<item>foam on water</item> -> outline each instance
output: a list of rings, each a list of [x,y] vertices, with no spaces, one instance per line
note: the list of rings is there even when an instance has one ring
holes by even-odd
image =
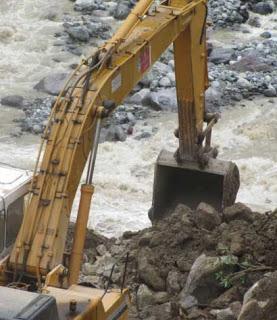
[[[271,14],[267,15],[261,15],[250,12],[250,18],[258,17],[260,23],[260,27],[254,27],[247,24],[247,23],[243,25],[243,27],[235,32],[230,29],[220,29],[212,32],[212,38],[213,42],[219,46],[225,46],[223,47],[235,45],[239,43],[245,43],[250,42],[256,40],[265,40],[259,36],[265,31],[270,31],[273,39],[277,40],[277,30],[274,28],[275,26],[277,15],[276,11]],[[247,33],[243,32],[245,29]]]
[[[273,99],[273,103],[261,98],[245,102],[243,106],[240,105],[223,113],[222,120],[218,125],[215,131],[214,140],[219,144],[221,152],[220,158],[233,160],[239,165],[241,176],[241,187],[238,196],[238,200],[249,204],[253,209],[268,210],[273,209],[277,207],[277,107],[276,109],[277,99]]]
[[[150,127],[158,127],[158,132],[149,139],[138,141],[131,136],[125,143],[105,143],[100,146],[97,161],[94,182],[96,186],[96,191],[93,201],[90,218],[90,225],[107,235],[118,235],[125,230],[134,230],[149,226],[147,212],[151,205],[155,161],[161,149],[165,148],[172,151],[176,149],[178,143],[172,134],[177,125],[176,114],[161,114],[158,118],[147,121]],[[262,211],[274,209],[277,205],[277,111],[276,104],[269,103],[267,99],[256,99],[252,101],[245,101],[244,106],[239,105],[224,112],[221,120],[215,128],[213,136],[214,144],[218,145],[219,151],[219,158],[236,162],[239,167],[241,175],[241,186],[237,200],[245,203],[254,209]],[[144,127],[144,123],[140,122],[136,128],[138,134]],[[74,208],[73,218],[77,211],[77,201]]]
[[[70,54],[65,52],[62,47],[52,46],[56,40],[55,35],[56,32],[62,31],[62,18],[64,11],[72,9],[72,3],[67,0],[52,1],[38,0],[10,0],[8,1],[0,1],[0,92],[0,96],[11,94],[31,95],[30,90],[40,79],[51,72],[63,72],[68,70],[68,66],[72,61],[76,62],[76,58]],[[58,64],[57,59],[61,61]]]

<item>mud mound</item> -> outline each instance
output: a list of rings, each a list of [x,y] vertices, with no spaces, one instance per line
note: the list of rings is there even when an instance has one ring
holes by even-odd
[[[86,252],[87,260],[83,267],[82,281],[89,282],[101,287],[106,286],[109,279],[111,287],[119,287],[122,282],[126,258],[128,253],[128,270],[126,276],[126,284],[130,289],[132,297],[131,319],[226,319],[249,319],[240,314],[244,312],[243,298],[248,289],[265,275],[270,275],[277,267],[277,211],[261,214],[253,212],[243,204],[238,204],[225,209],[223,213],[219,213],[207,204],[201,203],[195,212],[183,205],[179,205],[173,210],[171,215],[161,221],[154,223],[152,227],[138,232],[125,232],[120,239],[107,239],[93,235],[89,233]],[[115,264],[113,275],[110,271]],[[259,297],[263,296],[259,291]],[[268,319],[264,313],[264,319]]]

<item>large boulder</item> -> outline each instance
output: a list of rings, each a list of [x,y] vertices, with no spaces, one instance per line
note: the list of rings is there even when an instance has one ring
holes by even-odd
[[[205,98],[207,105],[209,108],[213,108],[215,106],[220,106],[222,103],[222,99],[223,97],[222,92],[222,88],[220,87],[216,87],[212,85],[207,89],[205,94]]]
[[[168,74],[172,72],[172,70],[171,66],[160,61],[157,61],[153,66],[149,74],[151,79],[154,80],[154,79],[158,81],[160,79],[163,77],[167,76]]]
[[[89,263],[85,263],[83,266],[83,274],[86,275],[93,275],[109,277],[114,264],[116,263],[115,259],[108,253],[105,254],[97,259],[95,263],[91,264]]]
[[[151,92],[150,96],[149,97],[149,103],[151,107],[155,110],[174,111],[178,110],[177,109],[177,101],[176,92],[175,88],[172,88],[168,89],[164,89],[157,92]]]
[[[195,213],[194,218],[196,223],[198,227],[206,229],[211,231],[212,230],[217,226],[221,224],[221,218],[219,214],[213,207],[208,204],[201,202],[198,206]]]
[[[249,208],[245,205],[241,203],[237,203],[232,206],[225,208],[223,212],[224,218],[226,222],[229,222],[235,220],[243,220],[247,222],[252,223],[254,219],[251,209]]]
[[[154,292],[148,288],[145,284],[141,284],[138,289],[137,294],[137,304],[139,309],[141,309],[145,307],[145,306],[152,305],[155,303],[154,294]]]
[[[98,8],[98,7],[94,0],[76,0],[74,7],[75,10],[78,11],[92,11]]]
[[[259,306],[258,302],[255,300],[251,300],[249,303],[244,306],[243,307],[238,319],[239,320],[262,320],[264,319],[269,320],[269,318],[264,318],[260,307]],[[271,319],[273,319],[275,320],[275,317]]]
[[[90,36],[89,32],[86,27],[82,26],[73,26],[68,28],[67,27],[66,31],[72,39],[83,42],[88,42],[90,38]]]
[[[240,314],[237,320],[259,320],[263,319],[270,320],[275,320],[277,312],[277,272],[267,275],[256,283],[245,293],[243,302],[243,306]]]
[[[212,63],[217,64],[229,64],[230,60],[234,59],[235,53],[234,49],[230,48],[222,48],[218,47],[213,49],[209,57],[209,59]]]
[[[231,70],[243,73],[248,71],[253,72],[265,72],[270,71],[272,70],[272,66],[262,61],[262,60],[259,56],[258,51],[256,54],[252,53],[248,55],[243,57],[238,61],[234,63],[229,67]]]
[[[224,277],[236,270],[236,266],[237,258],[233,256],[213,257],[209,257],[203,254],[197,258],[192,266],[192,267],[188,276],[186,284],[180,295],[180,303],[181,307],[186,308],[188,297],[193,301],[193,296],[199,304],[208,304],[216,298],[226,290],[223,286],[218,279],[217,275],[220,274]]]
[[[144,283],[155,291],[165,291],[166,283],[165,285],[165,280],[160,276],[159,271],[149,260],[150,256],[152,255],[150,250],[146,249],[143,249],[139,252],[138,257],[138,271],[139,277],[143,283]]]
[[[175,294],[179,293],[181,289],[181,285],[180,276],[179,272],[173,270],[168,273],[168,274],[166,282],[167,290],[170,294]]]
[[[23,104],[24,100],[22,96],[16,95],[10,95],[1,99],[1,104],[7,106],[18,108],[24,107],[23,106]]]
[[[254,4],[252,8],[252,10],[256,13],[263,15],[271,14],[273,11],[273,7],[270,3],[264,2],[259,2],[255,4]]]
[[[33,88],[36,89],[38,91],[50,94],[55,96],[59,94],[63,87],[68,76],[68,74],[64,73],[55,73],[46,77],[39,81],[39,83]]]
[[[115,10],[114,15],[115,18],[121,20],[125,19],[129,14],[130,13],[130,9],[127,4],[122,3],[118,3],[118,4]]]
[[[168,302],[169,298],[169,296],[167,292],[155,292],[148,288],[145,284],[141,284],[139,287],[136,295],[138,308],[141,309],[145,308],[147,306],[158,304],[162,304]]]
[[[149,105],[150,101],[150,90],[146,88],[143,89],[137,92],[131,96],[130,96],[124,101],[127,103],[139,105]]]
[[[122,127],[118,125],[113,125],[108,128],[109,129],[103,130],[103,137],[104,141],[111,141],[109,142],[118,141],[123,142],[127,139],[127,135],[124,131]]]
[[[141,319],[154,320],[168,320],[177,319],[176,315],[174,313],[173,315],[171,304],[168,302],[160,305],[150,306],[147,308],[146,308],[141,312],[140,317]]]

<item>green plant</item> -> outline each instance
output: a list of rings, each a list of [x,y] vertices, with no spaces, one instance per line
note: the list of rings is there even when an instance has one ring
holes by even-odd
[[[218,280],[219,284],[223,287],[227,289],[232,287],[232,283],[229,279],[228,276],[225,275],[223,271],[220,271],[215,274],[216,280]]]

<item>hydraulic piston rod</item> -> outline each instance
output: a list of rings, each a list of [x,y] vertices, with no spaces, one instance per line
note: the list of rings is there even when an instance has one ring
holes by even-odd
[[[81,186],[81,195],[78,212],[77,219],[75,227],[74,237],[72,250],[70,258],[69,273],[69,285],[77,284],[82,263],[84,246],[85,245],[86,231],[89,215],[91,204],[92,197],[94,193],[94,187],[92,184],[94,170],[101,129],[101,112],[99,112],[97,116],[96,128],[95,129],[93,147],[89,160],[86,183]]]

